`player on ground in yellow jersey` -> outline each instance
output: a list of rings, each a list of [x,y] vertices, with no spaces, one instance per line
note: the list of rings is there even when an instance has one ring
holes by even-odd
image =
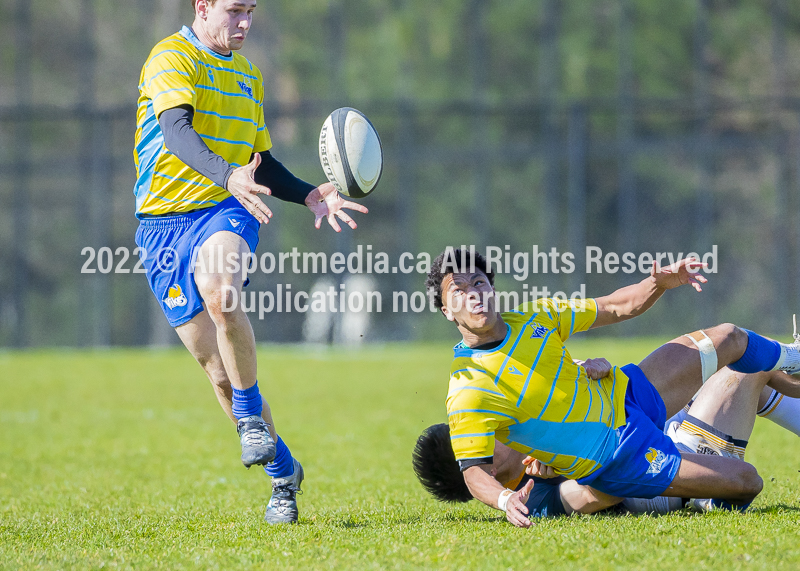
[[[273,214],[257,195],[262,194],[305,205],[313,212],[317,229],[324,217],[336,231],[340,230],[337,217],[354,229],[356,225],[344,208],[367,212],[365,207],[343,200],[330,182],[316,187],[296,178],[270,154],[271,141],[264,122],[264,86],[260,71],[238,52],[250,30],[256,0],[190,0],[194,10],[194,23],[155,45],[141,72],[134,157],[138,175],[134,191],[139,228],[135,239],[140,247],[150,286],[169,321],[211,381],[221,406],[238,426],[244,466],[263,465],[272,478],[273,492],[264,518],[271,523],[294,522],[298,519],[296,497],[304,472],[275,430],[269,409],[257,385],[255,341],[249,319],[236,303],[247,274],[240,269],[248,254],[255,251],[260,223],[267,223]]]
[[[743,458],[756,414],[771,420],[800,436],[800,398],[782,395],[764,384],[773,381],[785,387],[793,386],[795,396],[800,396],[799,383],[780,371],[745,375],[725,368],[712,375],[692,402],[667,421],[664,431],[681,451]],[[621,503],[625,511],[633,513],[664,513],[683,508],[689,501],[689,506],[704,510],[714,506],[710,500],[668,497],[658,497],[650,499],[614,497],[556,474],[552,468],[496,441],[489,474],[503,487],[518,491],[528,488],[525,503],[528,517],[551,517],[576,513],[591,514]],[[425,489],[441,502],[465,502],[472,499],[451,446],[449,425],[439,424],[427,428],[417,441],[413,456],[414,471]],[[596,380],[611,371],[611,365],[604,359],[591,359],[583,363],[589,377]]]
[[[434,261],[426,283],[443,315],[456,324],[464,340],[456,345],[447,404],[452,446],[472,495],[490,506],[504,510],[512,524],[530,526],[520,492],[505,490],[484,468],[492,462],[495,439],[554,468],[555,472],[613,496],[648,498],[659,496],[718,498],[741,507],[749,504],[763,486],[753,466],[731,458],[690,454],[683,458],[673,442],[662,433],[666,420],[682,408],[713,373],[725,366],[742,373],[778,370],[800,372],[800,351],[797,344],[785,345],[727,323],[677,338],[657,349],[639,364],[615,368],[600,380],[591,380],[581,366],[574,363],[563,343],[575,332],[612,324],[640,315],[655,303],[666,290],[689,284],[699,291],[706,279],[692,269],[691,260],[682,260],[666,268],[655,267],[648,278],[600,298],[568,301],[545,298],[500,315],[496,310],[492,274],[481,255],[449,249]]]

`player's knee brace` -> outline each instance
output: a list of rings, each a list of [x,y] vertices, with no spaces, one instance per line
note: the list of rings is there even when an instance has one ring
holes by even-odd
[[[718,361],[716,349],[711,339],[707,336],[703,330],[699,330],[684,336],[690,339],[697,348],[700,354],[702,373],[702,382],[704,383],[718,370]]]

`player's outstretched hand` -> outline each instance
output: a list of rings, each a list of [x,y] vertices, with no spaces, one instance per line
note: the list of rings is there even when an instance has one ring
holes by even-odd
[[[611,364],[604,358],[597,358],[593,359],[588,359],[585,361],[575,360],[576,364],[584,368],[588,377],[594,380],[598,380],[603,378],[611,372],[613,368]]]
[[[655,279],[657,287],[663,289],[672,289],[687,284],[691,285],[698,292],[702,291],[701,284],[707,283],[707,279],[698,271],[708,265],[695,258],[687,258],[678,261],[668,266],[660,267],[654,262],[651,272],[651,276]]]
[[[227,190],[260,222],[266,224],[272,216],[271,210],[258,198],[258,194],[271,195],[270,189],[255,182],[254,173],[261,161],[261,157],[259,153],[255,153],[250,163],[237,168],[231,173],[227,183]]]
[[[553,478],[557,476],[553,467],[542,463],[538,459],[528,456],[521,462],[526,466],[525,471],[526,475],[547,479]]]
[[[345,200],[338,192],[332,183],[324,183],[309,193],[305,201],[307,206],[315,216],[315,226],[318,230],[321,227],[322,219],[326,218],[331,227],[337,232],[341,232],[341,228],[336,218],[337,216],[352,229],[357,229],[357,224],[343,209],[351,209],[366,214],[369,210],[362,205],[354,202]]]
[[[533,526],[527,515],[529,513],[525,503],[534,485],[533,480],[529,480],[522,489],[512,494],[509,498],[506,508],[506,517],[509,522],[518,527],[527,528]]]

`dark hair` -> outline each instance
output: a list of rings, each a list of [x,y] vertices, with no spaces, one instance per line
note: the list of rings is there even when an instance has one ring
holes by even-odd
[[[448,424],[438,424],[428,427],[418,439],[413,452],[412,461],[414,471],[422,486],[439,501],[450,502],[467,502],[472,499],[472,495],[468,489],[452,448],[450,440],[450,433]]]
[[[440,310],[443,306],[441,284],[446,275],[471,271],[475,269],[479,270],[487,276],[490,284],[494,285],[494,272],[488,270],[486,260],[480,253],[469,250],[455,249],[449,247],[436,258],[427,276],[425,284],[426,289],[433,298],[434,305]]]

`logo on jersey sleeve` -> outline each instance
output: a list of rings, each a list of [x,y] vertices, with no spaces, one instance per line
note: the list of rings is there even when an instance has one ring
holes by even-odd
[[[237,81],[237,83],[242,91],[244,93],[250,97],[252,98],[253,97],[253,93],[252,88],[249,84],[243,81]]]
[[[168,289],[168,296],[163,300],[169,309],[174,309],[177,307],[183,307],[187,305],[188,301],[186,297],[183,293],[180,285],[174,285]]]
[[[530,338],[542,338],[546,336],[548,332],[548,328],[542,325],[538,325],[534,326],[532,324],[533,331]]]
[[[507,371],[508,371],[508,373],[516,375],[522,375],[522,373],[512,365],[511,367],[510,365]]]
[[[649,462],[650,466],[646,473],[649,474],[658,474],[663,470],[663,465],[667,459],[666,455],[661,451],[654,448],[650,447],[645,455],[645,459]]]

